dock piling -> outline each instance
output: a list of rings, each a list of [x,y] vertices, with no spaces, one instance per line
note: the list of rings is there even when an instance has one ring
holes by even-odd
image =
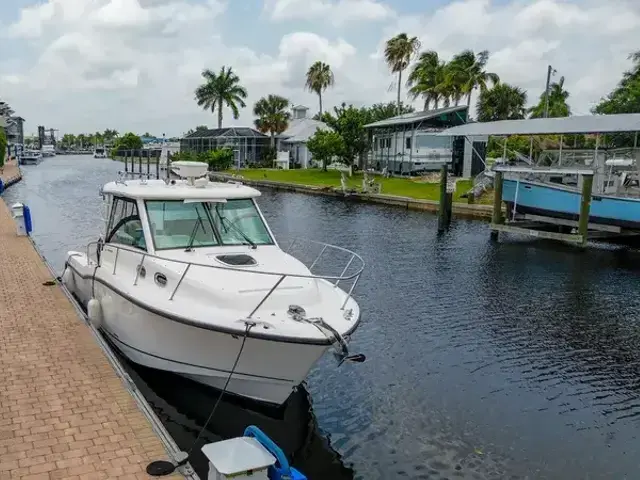
[[[587,242],[588,226],[593,183],[594,175],[582,175],[583,182],[582,186],[581,201],[578,230],[579,235],[581,235],[581,245],[585,246]]]
[[[504,220],[502,216],[502,202],[503,180],[503,172],[496,170],[494,180],[494,196],[493,205],[492,224],[498,225],[503,223]],[[497,239],[498,235],[498,230],[491,230],[491,239]]]
[[[442,232],[446,229],[447,223],[447,203],[448,199],[447,188],[447,164],[441,166],[440,179],[440,199],[438,211],[438,232]]]

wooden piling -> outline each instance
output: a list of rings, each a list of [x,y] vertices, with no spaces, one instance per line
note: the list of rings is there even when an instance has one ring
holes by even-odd
[[[440,193],[438,215],[438,232],[442,232],[446,229],[447,221],[446,217],[447,217],[447,166],[446,164],[441,167],[440,178]]]
[[[583,181],[582,188],[580,212],[578,228],[578,233],[582,236],[581,245],[585,246],[587,242],[587,238],[589,217],[593,183],[593,175],[583,175],[582,177]]]
[[[501,224],[505,221],[502,216],[502,202],[503,180],[503,172],[497,171],[496,170],[494,180],[494,198],[493,205],[492,224]],[[499,233],[495,230],[492,230],[491,234],[491,238],[497,239]]]

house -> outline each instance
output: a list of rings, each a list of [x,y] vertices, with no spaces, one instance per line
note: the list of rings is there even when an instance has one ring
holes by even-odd
[[[448,164],[454,176],[469,178],[476,175],[484,170],[487,136],[471,137],[454,137],[438,136],[434,134],[451,127],[467,123],[468,109],[467,105],[461,105],[400,115],[395,117],[365,125],[369,133],[372,145],[371,151],[367,160],[368,167],[380,171],[384,169],[391,173],[408,175],[437,170],[444,164]]]
[[[246,127],[225,127],[215,129],[197,130],[187,135],[180,140],[180,151],[197,153],[226,148],[231,149],[234,153],[234,163],[242,167],[249,164],[253,164],[263,160],[265,153],[269,151],[270,143],[270,137],[252,128]]]
[[[9,117],[0,117],[0,126],[4,126],[7,138],[9,145],[22,145],[24,142],[24,118],[17,116],[13,116]]]
[[[306,146],[307,141],[315,134],[318,129],[325,130],[332,130],[329,126],[323,122],[308,117],[308,108],[301,105],[293,107],[293,115],[288,127],[283,133],[278,136],[278,143],[279,159],[282,152],[289,152],[289,158],[294,165],[298,165],[302,168],[310,168],[312,157]]]

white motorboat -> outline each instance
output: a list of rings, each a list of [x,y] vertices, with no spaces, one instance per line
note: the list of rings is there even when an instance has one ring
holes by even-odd
[[[19,158],[19,163],[23,165],[36,165],[40,163],[43,158],[42,154],[39,150],[31,149],[26,149],[22,151],[22,152]]]
[[[242,396],[274,404],[283,404],[328,348],[337,348],[341,360],[364,356],[348,356],[346,340],[360,322],[360,308],[351,295],[364,266],[360,255],[339,247],[320,243],[318,256],[309,267],[280,247],[256,203],[260,191],[238,183],[213,183],[206,178],[207,164],[193,162],[175,162],[169,167],[185,180],[122,179],[105,185],[101,191],[108,209],[104,241],[90,243],[86,252],[70,251],[61,281],[87,308],[88,318],[132,361],[153,368],[175,372],[205,384]],[[335,276],[322,276],[311,273],[322,257],[338,270]],[[331,252],[344,255],[344,265],[331,261]],[[347,292],[340,287],[351,283]]]
[[[104,147],[96,147],[94,150],[93,154],[94,158],[106,158],[106,151]]]

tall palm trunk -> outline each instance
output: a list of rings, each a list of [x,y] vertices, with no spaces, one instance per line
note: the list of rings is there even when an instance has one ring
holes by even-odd
[[[322,91],[320,90],[318,91],[319,101],[319,115],[321,121],[322,119],[323,110],[322,97]]]
[[[221,98],[218,102],[218,127],[219,129],[222,128],[223,117],[223,113],[222,111],[223,103]]]
[[[474,89],[470,90],[467,96],[467,105],[468,109],[467,111],[467,115],[469,115],[469,113],[471,102],[471,97],[473,90]]]
[[[401,115],[401,106],[400,102],[401,94],[401,88],[402,70],[398,70],[398,81],[397,102],[397,115]]]

